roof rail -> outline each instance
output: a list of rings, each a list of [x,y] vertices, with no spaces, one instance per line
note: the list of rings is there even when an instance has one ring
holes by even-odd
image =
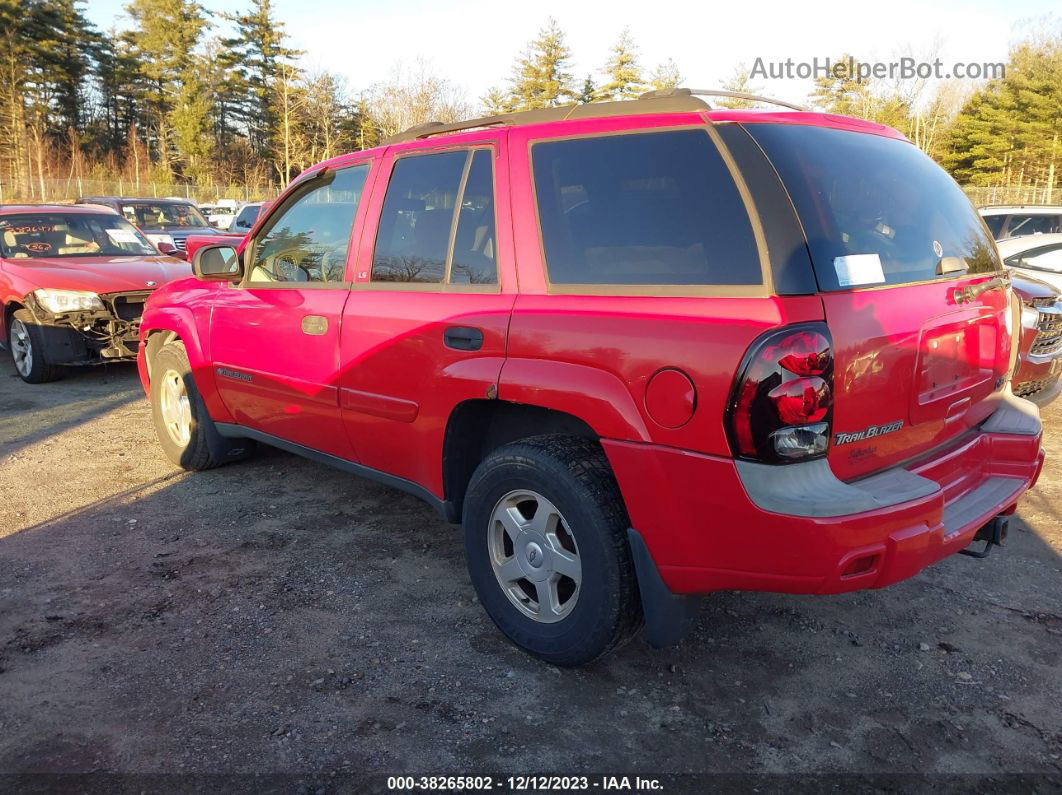
[[[380,145],[390,145],[453,132],[500,126],[517,126],[567,120],[636,115],[641,114],[702,111],[711,108],[707,103],[687,92],[677,93],[627,100],[582,104],[573,104],[549,108],[500,114],[452,123],[429,122],[417,125],[382,141]]]
[[[574,104],[526,111],[506,113],[451,123],[432,121],[416,125],[382,141],[380,145],[391,145],[449,133],[501,126],[534,124],[575,119],[600,118],[654,113],[695,112],[711,109],[711,105],[699,97],[706,96],[735,98],[778,105],[792,110],[807,111],[805,107],[765,97],[732,91],[673,88],[642,93],[637,99],[583,104]]]
[[[767,97],[741,92],[722,90],[714,90],[679,88],[672,88],[646,92],[640,95],[638,99],[648,99],[662,97],[685,96],[701,96],[731,98],[776,105],[797,111],[808,112],[810,108],[792,103]]]

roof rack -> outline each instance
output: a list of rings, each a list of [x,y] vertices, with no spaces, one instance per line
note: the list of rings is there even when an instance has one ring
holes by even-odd
[[[804,112],[810,112],[807,107],[767,97],[747,93],[723,90],[675,88],[645,92],[639,96],[640,100],[662,97],[683,96],[701,96],[730,98],[776,105],[792,110]]]
[[[391,145],[454,132],[512,125],[525,125],[567,120],[610,117],[657,113],[693,112],[709,110],[712,106],[699,97],[705,96],[735,98],[778,105],[792,110],[807,111],[805,107],[756,95],[720,90],[705,90],[682,88],[673,88],[642,93],[637,99],[583,104],[573,104],[550,108],[500,114],[452,123],[433,121],[416,125],[382,141],[380,145]]]

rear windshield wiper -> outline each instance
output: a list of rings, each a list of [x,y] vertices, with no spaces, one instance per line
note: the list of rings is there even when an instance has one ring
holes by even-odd
[[[971,301],[977,298],[984,293],[996,289],[1006,289],[1011,285],[1009,271],[1005,273],[998,275],[987,281],[973,286],[965,286],[954,290],[953,295],[956,303],[962,303]]]

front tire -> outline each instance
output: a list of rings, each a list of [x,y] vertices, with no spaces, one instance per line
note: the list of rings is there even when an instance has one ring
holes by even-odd
[[[176,341],[165,344],[153,359],[150,398],[156,434],[166,456],[175,464],[187,470],[196,471],[205,470],[246,457],[253,450],[254,442],[250,440],[230,440],[221,436],[209,414],[194,381],[186,350],[182,342]]]
[[[628,520],[620,493],[601,447],[591,440],[564,436],[541,436],[506,445],[489,454],[473,474],[464,502],[465,547],[470,576],[479,599],[496,625],[511,641],[536,657],[557,665],[574,666],[589,663],[630,639],[642,622],[635,571],[627,538]]]
[[[20,309],[13,313],[8,331],[8,345],[16,371],[24,382],[34,384],[46,383],[60,379],[63,375],[63,369],[48,362],[45,353],[41,328],[37,324],[32,314],[26,309]]]

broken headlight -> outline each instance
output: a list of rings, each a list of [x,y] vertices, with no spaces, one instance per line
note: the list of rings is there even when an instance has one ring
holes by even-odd
[[[33,292],[34,297],[41,306],[49,312],[56,314],[79,311],[103,310],[105,307],[97,294],[92,292],[55,289],[38,289]]]

